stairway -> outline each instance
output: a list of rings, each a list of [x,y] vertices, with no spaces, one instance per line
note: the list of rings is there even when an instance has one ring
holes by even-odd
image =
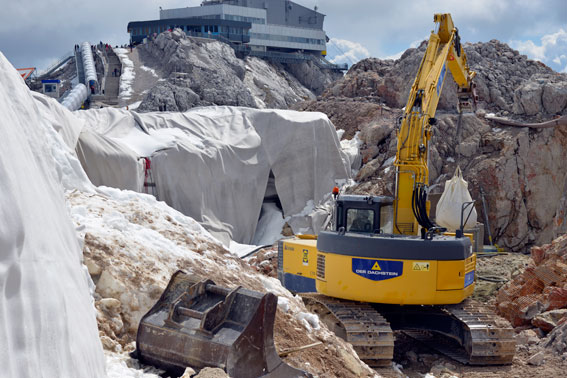
[[[109,49],[107,53],[108,63],[108,70],[106,75],[105,88],[105,94],[103,102],[107,103],[109,105],[118,105],[118,100],[119,91],[120,77],[118,76],[113,76],[114,70],[122,71],[122,66],[119,59],[112,49]]]

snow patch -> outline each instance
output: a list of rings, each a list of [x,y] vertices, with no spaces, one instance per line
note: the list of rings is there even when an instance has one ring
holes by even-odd
[[[133,93],[133,82],[135,78],[134,64],[129,57],[129,51],[124,48],[113,48],[114,53],[116,54],[121,62],[122,66],[122,71],[120,77],[119,93],[119,97],[124,100],[130,99]]]
[[[299,312],[296,316],[296,317],[305,328],[309,331],[313,329],[320,329],[319,318],[316,314],[303,312]]]
[[[143,65],[139,67],[144,71],[148,72],[154,76],[155,77],[159,77],[155,70],[146,66],[143,66]]]
[[[290,307],[289,299],[284,297],[278,297],[278,307],[282,312],[286,313],[289,311]]]

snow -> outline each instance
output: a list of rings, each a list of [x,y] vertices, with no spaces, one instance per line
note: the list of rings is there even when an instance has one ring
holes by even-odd
[[[138,362],[126,356],[128,355],[111,353],[105,353],[106,361],[106,371],[109,378],[160,378],[163,371],[150,367],[142,368]],[[128,366],[129,364],[133,366]]]
[[[289,299],[284,297],[278,297],[278,307],[282,312],[286,313],[288,312],[290,308]]]
[[[305,328],[309,331],[313,329],[319,329],[320,327],[319,322],[319,318],[316,314],[304,312],[300,312],[295,315],[296,317]]]
[[[155,77],[158,77],[158,75],[155,70],[146,66],[142,66],[144,65],[140,66],[140,70],[141,69],[150,73]]]
[[[132,61],[128,56],[129,52],[126,48],[113,48],[114,53],[116,54],[121,62],[122,66],[122,70],[120,78],[119,97],[125,100],[130,99],[133,93],[133,88],[132,88],[135,77],[134,65]]]

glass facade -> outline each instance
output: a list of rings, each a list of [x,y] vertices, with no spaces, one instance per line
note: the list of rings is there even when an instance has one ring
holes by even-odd
[[[301,43],[319,45],[324,45],[325,41],[322,39],[316,39],[299,37],[289,36],[277,35],[261,33],[250,33],[250,37],[255,39],[266,40],[280,41],[287,42]]]
[[[249,22],[253,24],[265,24],[266,22],[264,18],[249,17],[234,15],[225,14],[224,17],[225,20],[241,21],[245,22]]]

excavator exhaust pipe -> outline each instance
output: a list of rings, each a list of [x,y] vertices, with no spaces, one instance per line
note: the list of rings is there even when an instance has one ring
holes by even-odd
[[[284,363],[276,351],[273,339],[273,330],[277,306],[277,296],[271,293],[264,294],[239,287],[230,289],[215,285],[213,281],[196,279],[182,271],[177,271],[172,277],[167,287],[156,304],[141,319],[137,334],[135,357],[146,363],[150,364],[174,374],[181,375],[188,365],[198,370],[207,367],[217,367],[225,370],[228,375],[235,378],[244,377],[312,377],[308,373],[294,368]]]

